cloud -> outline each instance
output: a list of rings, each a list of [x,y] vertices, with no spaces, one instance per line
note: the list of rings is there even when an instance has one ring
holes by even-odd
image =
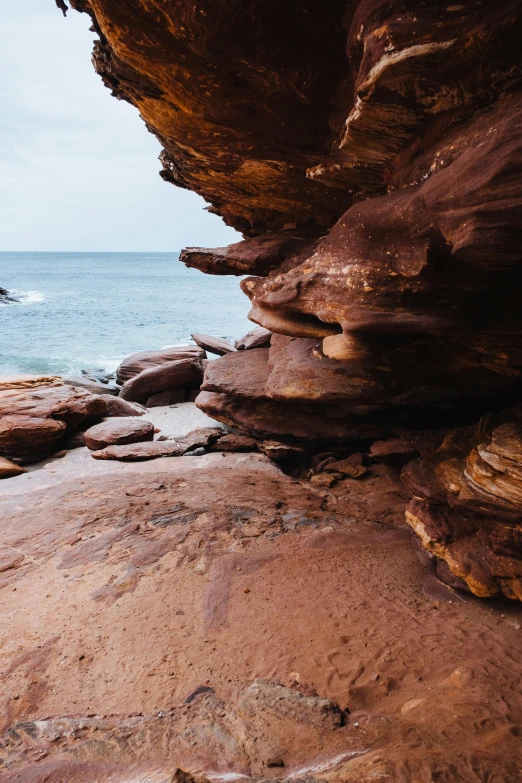
[[[91,66],[92,37],[88,16],[71,11],[65,19],[52,0],[28,0],[0,4],[0,66],[3,76],[0,93],[3,110],[0,125],[0,250],[173,251],[188,245],[213,246],[227,244],[241,238],[219,218],[204,211],[205,202],[197,195],[163,182],[158,174],[160,145],[146,129],[135,108],[112,97]]]

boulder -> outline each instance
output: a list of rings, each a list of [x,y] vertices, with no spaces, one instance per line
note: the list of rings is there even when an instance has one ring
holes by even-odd
[[[185,359],[190,359],[201,360],[205,358],[205,351],[194,345],[189,345],[185,346],[175,346],[159,350],[138,352],[132,354],[123,361],[116,370],[117,383],[122,384],[139,374],[144,370],[170,362]]]
[[[177,404],[186,401],[187,395],[187,389],[183,387],[177,387],[179,388],[170,389],[153,395],[147,399],[146,406],[148,408],[166,406]],[[198,390],[191,390],[191,394],[193,391],[197,396]]]
[[[263,327],[257,327],[252,330],[241,338],[235,341],[235,347],[239,350],[244,350],[269,347],[272,335],[271,332]]]
[[[221,338],[209,335],[199,334],[192,334],[191,337],[197,345],[209,352],[221,356],[234,352],[237,350],[234,345]]]
[[[151,422],[133,417],[126,418],[122,417],[110,418],[101,423],[94,426],[84,432],[84,440],[87,447],[92,450],[96,450],[103,449],[108,446],[130,444],[146,441],[152,441],[154,437],[154,426]]]
[[[62,438],[71,434],[83,423],[100,419],[105,415],[107,410],[104,398],[90,394],[86,390],[74,388],[67,385],[46,384],[41,386],[32,383],[26,388],[15,387],[0,392],[0,455],[26,463],[39,461],[57,449]]]
[[[134,402],[130,402],[120,397],[107,396],[106,400],[107,414],[108,417],[116,417],[141,416],[146,413],[146,408],[138,403]]]
[[[409,433],[410,443],[421,452],[421,457],[407,464],[402,473],[403,481],[413,497],[407,508],[406,518],[425,548],[436,557],[445,561],[454,575],[465,582],[471,592],[480,597],[504,596],[522,601],[522,539],[521,535],[522,511],[522,411],[519,406],[498,414],[491,414],[473,426],[423,434]]]
[[[199,387],[203,378],[203,370],[200,360],[193,358],[188,358],[167,362],[144,370],[124,383],[120,393],[121,397],[126,400],[144,403],[155,394],[182,387]]]
[[[184,444],[174,441],[135,442],[122,445],[113,445],[97,450],[91,452],[91,456],[98,460],[110,460],[133,461],[149,460],[161,457],[181,456],[185,452],[186,448]]]

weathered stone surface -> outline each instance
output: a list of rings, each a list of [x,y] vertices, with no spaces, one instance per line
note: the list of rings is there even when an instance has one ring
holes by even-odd
[[[136,352],[132,354],[121,363],[117,369],[117,377],[118,383],[122,384],[139,374],[144,370],[164,364],[173,361],[190,358],[201,360],[205,358],[205,351],[194,345],[189,345],[185,346],[174,346],[171,348],[153,351]]]
[[[344,459],[331,462],[324,468],[329,472],[339,473],[354,478],[359,478],[367,473],[367,468],[362,463],[362,454],[358,453],[355,453]]]
[[[238,340],[235,341],[235,347],[239,350],[244,350],[269,347],[272,335],[270,331],[261,327],[257,327]]]
[[[383,441],[375,441],[371,446],[369,454],[370,458],[379,461],[387,462],[391,464],[398,464],[406,462],[419,455],[417,450],[412,446],[407,443],[401,438],[390,438]]]
[[[85,431],[84,436],[85,445],[92,450],[96,450],[103,449],[108,446],[130,444],[146,441],[152,441],[154,437],[154,426],[151,422],[135,417],[119,417],[115,418],[111,418]]]
[[[251,400],[265,398],[265,389],[268,378],[268,349],[254,349],[247,352],[234,352],[208,364],[205,370],[205,375],[201,387],[202,391],[208,391],[232,394]]]
[[[100,419],[106,412],[106,405],[104,399],[90,394],[86,391],[65,385],[48,385],[40,386],[32,384],[27,388],[16,388],[0,391],[0,455],[22,462],[35,462],[47,456],[55,450],[63,437],[73,432],[83,421]]]
[[[155,394],[179,387],[199,387],[203,377],[203,370],[200,359],[188,358],[165,362],[144,370],[124,383],[119,395],[124,399],[144,403]]]
[[[522,601],[522,422],[520,409],[516,408],[503,414],[488,416],[476,425],[411,439],[423,456],[404,467],[403,474],[406,484],[414,496],[406,511],[407,520],[428,550],[446,562],[453,574],[464,581],[475,595],[486,597],[500,594]]]
[[[20,475],[26,472],[26,469],[20,465],[9,460],[3,457],[0,457],[0,479],[9,478],[15,476]]]
[[[421,592],[425,574],[404,531],[392,528],[404,518],[404,496],[386,469],[350,486],[350,493],[288,478],[262,455],[211,455],[136,463],[60,460],[54,473],[43,470],[1,482],[2,549],[0,567],[0,613],[10,621],[0,625],[1,710],[0,773],[3,780],[54,783],[151,780],[171,783],[178,767],[214,777],[234,774],[257,780],[313,769],[294,778],[358,783],[391,777],[399,783],[432,779],[488,780],[492,769],[503,783],[516,783],[522,758],[517,728],[521,704],[518,659],[520,607],[472,602],[435,603]],[[275,758],[284,761],[284,771],[267,767]]]
[[[98,460],[110,460],[137,461],[155,459],[161,457],[181,456],[187,449],[183,442],[171,441],[152,441],[152,439],[148,442],[136,442],[123,445],[111,445],[91,452],[91,456]]]
[[[233,344],[222,338],[203,334],[192,334],[191,337],[197,345],[209,352],[221,356],[234,352],[237,350]]]
[[[303,449],[296,446],[287,444],[272,440],[265,440],[259,443],[259,450],[275,462],[283,464],[293,462],[300,462],[308,457],[307,452]]]
[[[213,451],[249,452],[258,450],[258,443],[255,439],[235,433],[229,433],[220,436],[214,443],[210,444],[210,450]]]
[[[226,275],[230,274],[239,275],[250,274],[265,275],[290,259],[299,258],[301,254],[310,253],[317,243],[316,239],[305,232],[287,231],[250,238],[223,248],[208,249],[204,248],[185,248],[180,255],[180,260],[189,267],[194,267],[208,274]]]

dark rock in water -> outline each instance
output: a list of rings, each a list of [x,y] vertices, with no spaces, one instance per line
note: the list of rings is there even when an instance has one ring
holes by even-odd
[[[203,378],[203,370],[200,359],[194,358],[186,358],[181,360],[167,362],[144,370],[140,373],[126,381],[120,392],[120,396],[124,399],[144,403],[154,395],[181,387],[187,387],[198,388]]]
[[[120,390],[116,385],[108,382],[102,382],[94,378],[90,378],[82,375],[80,376],[63,376],[62,379],[63,383],[78,388],[82,388],[94,394],[109,395],[118,395]]]
[[[91,380],[97,381],[103,383],[108,383],[116,378],[116,374],[113,372],[109,372],[102,368],[92,368],[90,369],[83,369],[81,372],[82,375]]]
[[[257,327],[235,342],[235,347],[239,350],[244,350],[269,347],[272,335],[271,332],[263,327]]]
[[[153,395],[147,399],[146,404],[147,408],[166,406],[185,402],[187,395],[187,389],[184,387],[178,387],[176,388],[170,389]],[[197,396],[198,389],[193,391]]]
[[[99,450],[111,445],[122,445],[154,440],[154,426],[151,422],[133,417],[128,418],[120,417],[115,418],[111,418],[85,431],[84,436],[85,443],[90,450]]]
[[[12,296],[6,289],[2,288],[0,288],[0,303],[15,303],[19,301],[16,297]]]
[[[183,359],[188,359],[203,360],[206,356],[204,350],[194,345],[176,346],[166,349],[133,353],[122,362],[117,369],[116,374],[118,383],[122,384],[139,374],[144,370],[170,362]]]
[[[231,353],[236,352],[235,346],[221,338],[209,335],[199,334],[192,334],[191,336],[195,343],[202,348],[211,353],[221,356]]]

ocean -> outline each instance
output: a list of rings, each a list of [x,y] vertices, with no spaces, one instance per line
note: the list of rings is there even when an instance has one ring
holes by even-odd
[[[135,351],[158,349],[190,342],[190,333],[200,332],[231,339],[239,338],[255,326],[247,318],[249,301],[239,288],[239,277],[209,276],[180,264],[178,253],[102,253],[0,252],[0,285],[19,299],[19,303],[0,304],[0,373],[79,374],[82,369],[99,368],[112,372],[124,357]]]

